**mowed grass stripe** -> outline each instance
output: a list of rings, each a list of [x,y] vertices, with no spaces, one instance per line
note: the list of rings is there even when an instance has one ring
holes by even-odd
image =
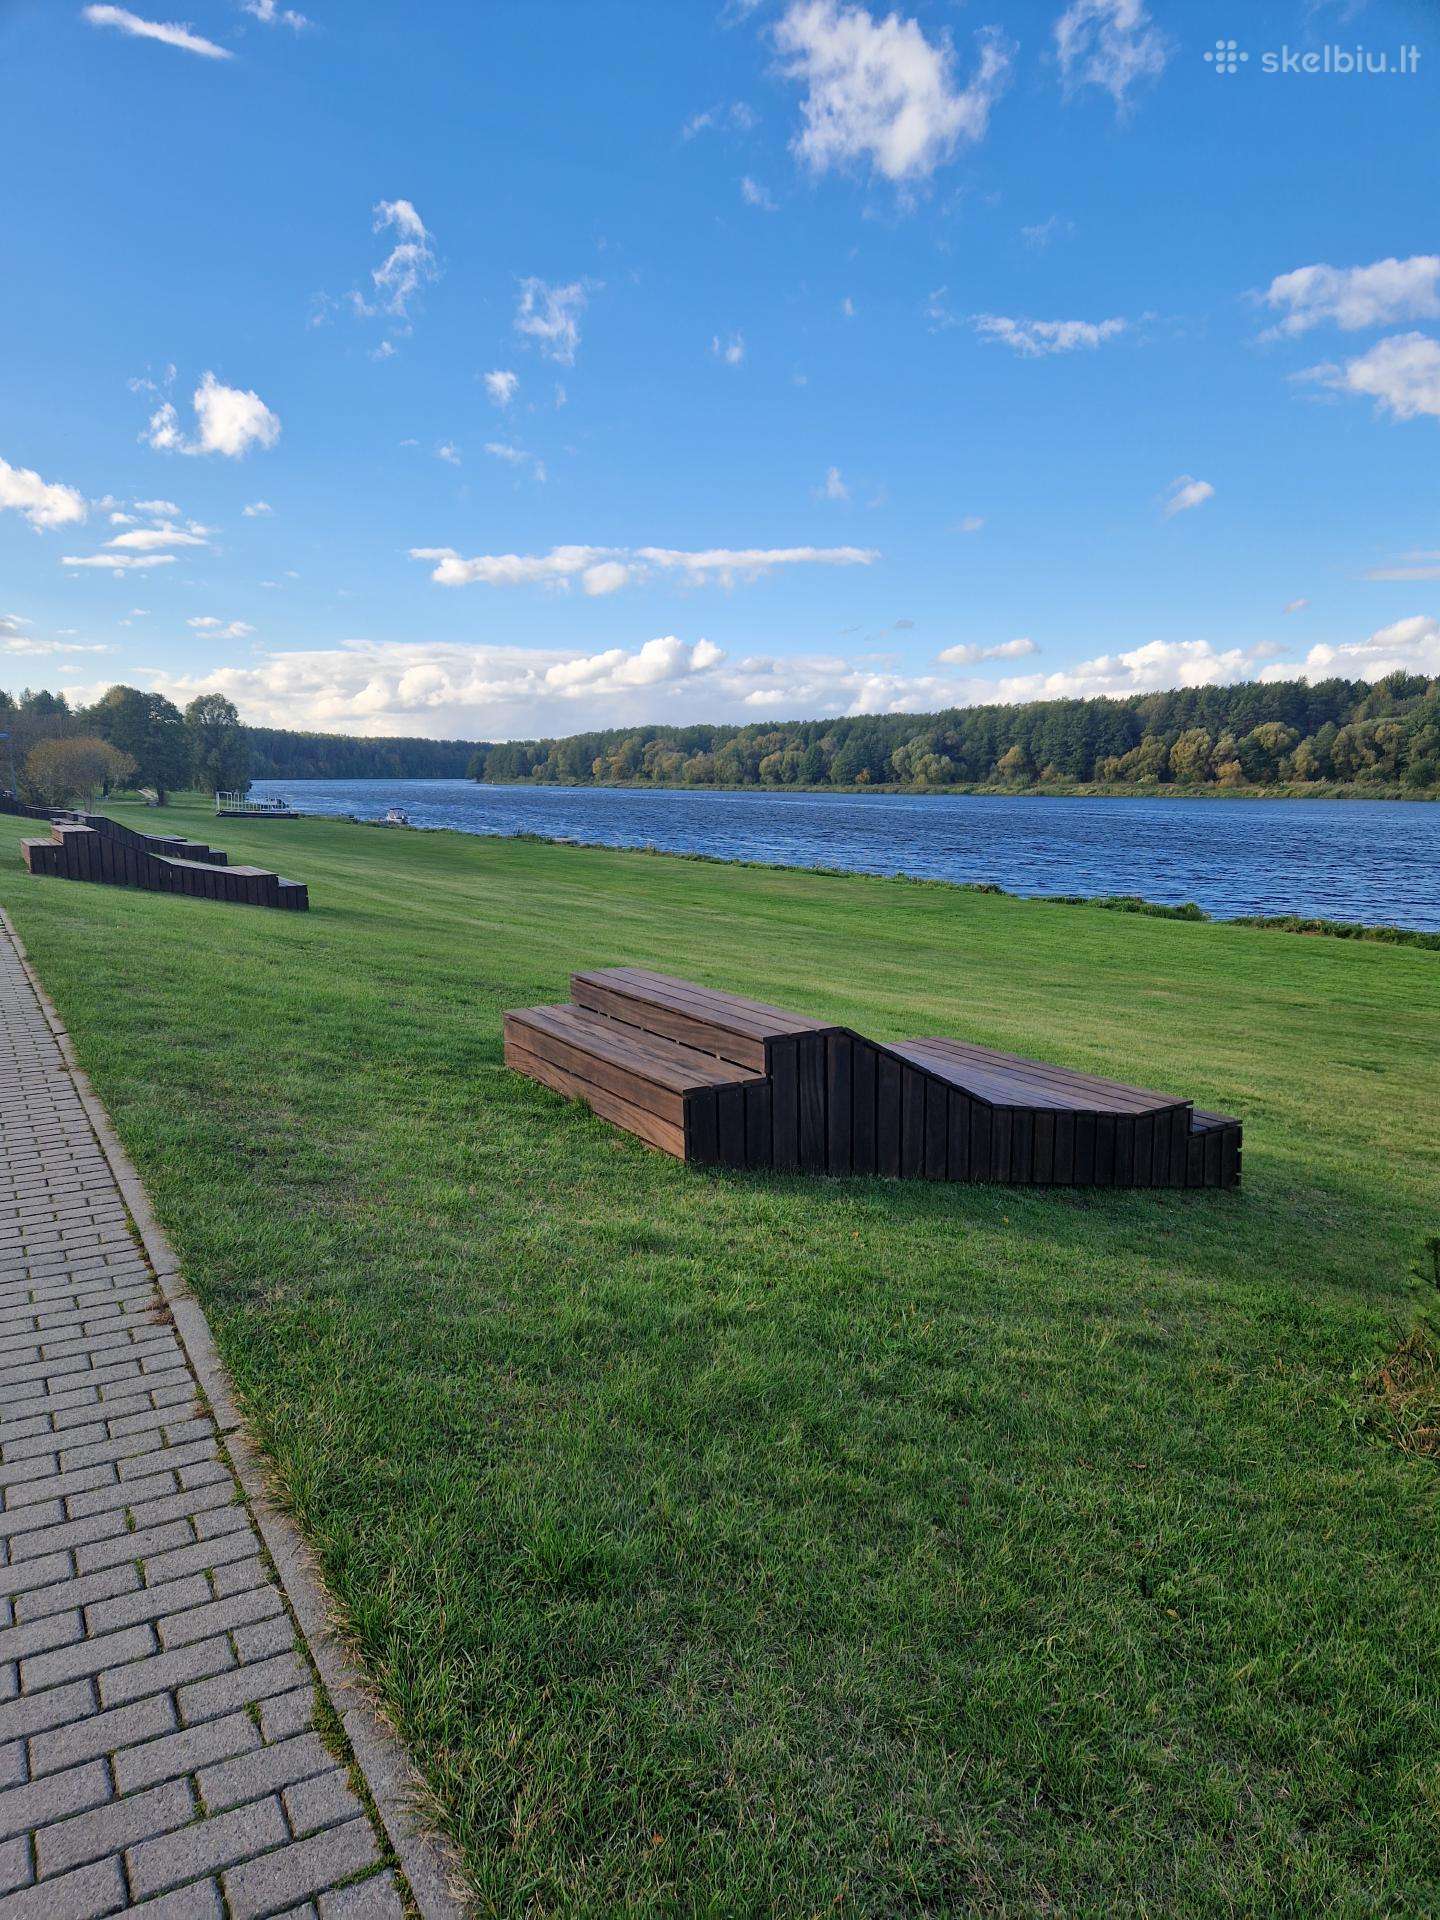
[[[311,883],[312,913],[290,917],[29,878],[0,856],[0,888],[206,1304],[230,1369],[395,1723],[421,1763],[487,1914],[1414,1913],[1437,1905],[1440,1571],[1433,1468],[1365,1430],[1363,1380],[1413,1313],[1405,1277],[1421,1236],[1440,1227],[1440,971],[1424,952],[1026,903],[905,882],[758,871],[629,854],[305,822],[244,827],[177,806],[167,821]],[[1246,1123],[1241,1193],[1016,1191],[687,1170],[502,1068],[501,1010],[566,998],[571,970],[624,964],[680,974],[894,1039],[939,1032],[1193,1097]]]

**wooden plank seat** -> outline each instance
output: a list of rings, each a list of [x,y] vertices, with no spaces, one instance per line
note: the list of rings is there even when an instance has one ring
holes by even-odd
[[[853,1173],[987,1183],[1165,1187],[1234,1187],[1240,1179],[1241,1125],[1227,1116],[1197,1112],[1186,1099],[941,1036],[885,1045],[832,1023],[644,969],[616,967],[572,976],[572,1006],[531,1009],[505,1015],[506,1063],[557,1090],[584,1098],[605,1117],[687,1161],[841,1174]]]
[[[176,840],[160,843],[189,849],[183,854],[154,852],[150,837],[123,828],[114,833],[98,829],[89,815],[85,821],[56,818],[49,840],[28,839],[21,842],[22,857],[31,874],[184,895],[222,902],[301,911],[308,909],[308,891],[303,884],[284,880],[269,870],[249,865],[231,866],[226,857],[203,845]]]
[[[682,1159],[746,1166],[747,1094],[769,1100],[769,1087],[763,1073],[581,1007],[563,1005],[535,1007],[504,1015],[505,1063],[560,1093],[581,1097],[604,1117]]]

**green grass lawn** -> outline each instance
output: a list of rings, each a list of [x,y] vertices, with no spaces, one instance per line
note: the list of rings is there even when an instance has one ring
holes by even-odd
[[[1440,1912],[1440,1557],[1435,1460],[1403,1448],[1368,1378],[1415,1321],[1406,1274],[1440,1219],[1440,959],[1427,952],[1044,905],[895,881],[726,868],[674,859],[315,822],[245,826],[174,807],[171,823],[311,884],[308,917],[28,879],[11,850],[29,824],[0,819],[0,889],[144,1178],[391,1719],[422,1766],[486,1915],[1409,1915]],[[501,1009],[565,997],[572,966],[643,963],[841,1020],[883,1039],[942,1031],[1184,1093],[1245,1120],[1240,1194],[1030,1191],[690,1172],[501,1066]]]

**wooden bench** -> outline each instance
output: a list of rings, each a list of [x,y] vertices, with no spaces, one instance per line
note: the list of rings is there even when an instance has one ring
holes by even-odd
[[[32,874],[293,911],[308,910],[308,888],[259,867],[229,864],[227,857],[201,844],[146,835],[106,822],[109,832],[96,823],[103,817],[86,815],[83,819],[57,818],[52,824],[50,840],[28,839],[21,841],[22,858]],[[185,854],[155,851],[155,845],[186,849]]]
[[[561,1093],[585,1099],[602,1116],[686,1161],[758,1168],[990,1183],[1160,1187],[1234,1187],[1240,1179],[1241,1123],[1222,1115],[1198,1113],[1183,1099],[945,1037],[881,1044],[846,1028],[644,969],[620,968],[574,974],[571,1005],[515,1011],[504,1015],[506,1063]]]

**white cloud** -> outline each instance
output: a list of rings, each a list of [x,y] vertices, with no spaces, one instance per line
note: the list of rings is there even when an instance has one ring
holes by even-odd
[[[827,469],[824,483],[817,491],[817,496],[832,501],[849,501],[850,491],[837,467],[832,466]]]
[[[730,585],[736,578],[756,579],[776,567],[804,564],[835,565],[869,565],[880,557],[874,550],[855,548],[716,549],[688,551],[649,547],[630,549],[574,545],[557,547],[544,555],[486,555],[465,559],[453,548],[411,548],[413,559],[436,563],[430,578],[440,585],[459,586],[475,583],[497,586],[541,584],[566,585],[578,578],[586,592],[597,597],[649,578],[656,572],[676,574],[688,582]]]
[[[537,482],[543,483],[547,477],[547,471],[543,461],[529,451],[508,443],[486,442],[485,451],[489,456],[503,461],[513,466],[528,469]]]
[[[1440,551],[1416,551],[1401,556],[1400,562],[1385,567],[1368,570],[1363,577],[1373,581],[1410,582],[1440,579]]]
[[[519,377],[515,372],[506,370],[494,370],[484,374],[483,379],[490,398],[498,407],[509,408],[519,387]]]
[[[779,207],[766,187],[748,175],[744,175],[740,181],[740,190],[742,198],[747,204],[760,210],[771,212],[777,212]]]
[[[1001,342],[1023,356],[1034,357],[1077,350],[1092,350],[1125,332],[1129,323],[1122,318],[1112,318],[1096,323],[1078,320],[1044,321],[978,313],[972,317],[975,328],[982,338]],[[943,321],[943,309],[935,306],[938,296],[932,296],[931,319]]]
[[[1181,475],[1170,483],[1163,498],[1162,511],[1165,518],[1170,518],[1182,512],[1194,509],[1214,497],[1215,489],[1210,483],[1196,479],[1188,475]]]
[[[160,526],[148,528],[136,528],[116,536],[104,544],[108,550],[143,552],[177,546],[204,548],[210,543],[203,533],[182,529],[167,523]]]
[[[971,514],[962,517],[958,524],[958,532],[969,536],[978,533],[986,525],[985,516]]]
[[[88,5],[83,10],[83,17],[93,26],[112,27],[134,37],[154,40],[208,58],[222,60],[233,58],[229,50],[195,33],[186,25],[147,20],[122,7],[111,5]]]
[[[1110,93],[1119,112],[1127,108],[1130,90],[1141,82],[1158,78],[1165,68],[1170,49],[1168,41],[1150,19],[1142,0],[1073,0],[1055,23],[1054,38],[1064,86],[1068,93],[1085,86],[1096,86]]]
[[[383,362],[395,357],[397,350],[393,341],[389,337],[381,340],[375,348],[371,350],[368,357],[377,362]]]
[[[947,36],[929,42],[917,21],[892,13],[877,21],[863,7],[839,5],[837,0],[792,0],[773,32],[787,75],[807,88],[801,104],[802,127],[791,146],[814,173],[868,162],[872,170],[895,184],[928,178],[964,142],[976,143],[984,137],[992,107],[1008,83],[1015,48],[996,28],[984,27],[976,34],[977,66],[966,86],[956,85],[954,51]]]
[[[522,280],[514,327],[519,334],[534,342],[540,352],[557,363],[568,366],[574,364],[580,341],[579,320],[587,306],[591,282],[578,281],[562,285],[550,285],[533,276]]]
[[[274,510],[268,502],[261,500],[246,505],[242,510],[242,515],[249,518],[264,517],[272,515]]]
[[[745,343],[743,333],[737,332],[724,339],[718,335],[713,336],[711,348],[713,354],[729,366],[738,366],[743,362],[745,355]]]
[[[174,405],[166,401],[152,415],[142,439],[156,450],[197,456],[217,453],[230,458],[241,458],[253,447],[272,448],[281,434],[281,419],[252,391],[225,386],[208,370],[193,395],[198,434],[187,440]]]
[[[1295,677],[1296,668],[1241,647],[1218,650],[1205,640],[1152,642],[1124,652],[1085,659],[1058,671],[988,678],[947,667],[915,675],[840,655],[730,658],[706,640],[690,645],[670,634],[634,648],[616,647],[595,655],[572,648],[352,641],[330,649],[250,656],[244,664],[178,676],[152,672],[143,678],[182,704],[201,692],[224,692],[249,722],[380,736],[418,733],[430,737],[508,738],[659,720],[679,722],[892,712],[926,712],[984,702],[1147,692],[1182,685]],[[1303,670],[1315,679],[1335,672],[1372,680],[1403,665],[1412,671],[1440,672],[1440,621],[1413,615],[1350,647],[1314,648]]]
[[[181,509],[177,504],[169,500],[154,499],[132,502],[137,512],[162,518],[173,519],[180,517]]]
[[[1367,395],[1375,399],[1378,409],[1404,421],[1426,415],[1440,418],[1440,341],[1417,331],[1385,338],[1361,356],[1341,365],[1327,364],[1307,369],[1295,378],[1315,381],[1336,391]]]
[[[0,640],[0,654],[15,656],[42,656],[46,657],[103,654],[115,650],[105,643],[88,643],[20,637]],[[0,618],[0,635],[6,632],[4,620]]]
[[[255,631],[253,626],[243,621],[237,620],[226,621],[216,616],[196,616],[188,618],[186,623],[191,629],[207,638],[222,639],[244,639],[252,636]]]
[[[1035,641],[1027,636],[988,646],[972,644],[958,644],[941,651],[937,658],[944,664],[967,665],[988,661],[1009,660],[1027,657],[1038,653],[1040,649]]]
[[[265,25],[283,24],[298,32],[312,24],[307,17],[296,11],[280,7],[277,0],[241,0],[241,9]]]
[[[1258,298],[1272,309],[1285,315],[1263,338],[1295,337],[1327,322],[1347,331],[1440,316],[1440,254],[1402,259],[1392,257],[1364,266],[1340,269],[1324,264],[1310,265],[1276,277]]]
[[[459,466],[461,462],[461,456],[457,447],[453,443],[445,442],[436,447],[436,458],[448,464]]]
[[[11,509],[18,512],[39,532],[85,521],[88,511],[84,497],[77,489],[61,483],[45,482],[35,470],[14,467],[0,458],[0,510]]]
[[[848,295],[841,299],[840,310],[843,317],[854,318],[857,310],[853,298]]]
[[[1431,616],[1411,615],[1381,628],[1361,642],[1315,645],[1306,656],[1302,672],[1310,680],[1339,676],[1374,681],[1399,671],[1432,675],[1440,674],[1440,621]],[[1294,677],[1295,668],[1276,665],[1260,675],[1264,678]]]
[[[169,553],[136,554],[103,552],[88,556],[62,556],[61,564],[70,568],[110,569],[118,579],[124,572],[148,569],[175,563],[176,555]]]
[[[413,203],[405,199],[379,202],[373,209],[372,231],[378,234],[392,228],[397,236],[391,251],[371,275],[381,309],[399,320],[408,318],[409,303],[421,286],[435,280],[439,276],[432,235],[426,228]],[[357,295],[352,297],[359,312],[374,312]]]
[[[1282,615],[1289,615],[1306,610],[1311,604],[1308,597],[1303,596],[1293,599],[1282,608]]]

